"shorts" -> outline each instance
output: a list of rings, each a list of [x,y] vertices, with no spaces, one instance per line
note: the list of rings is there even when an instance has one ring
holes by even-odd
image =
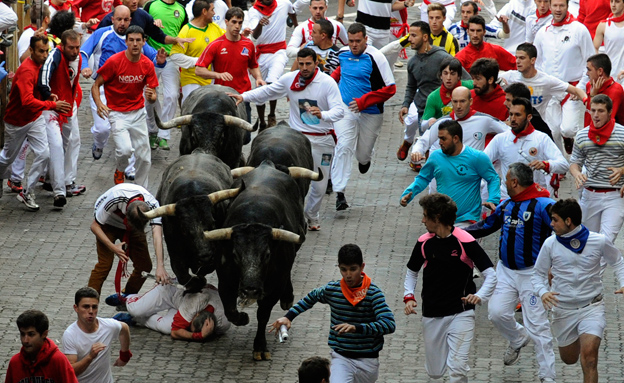
[[[558,308],[553,309],[553,317],[551,325],[553,334],[557,340],[559,347],[565,347],[575,342],[581,334],[590,334],[602,338],[606,324],[605,306],[604,301],[601,301],[582,308],[569,310]]]

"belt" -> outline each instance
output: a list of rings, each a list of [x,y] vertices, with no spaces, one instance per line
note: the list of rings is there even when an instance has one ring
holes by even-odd
[[[331,135],[334,140],[335,143],[337,143],[337,137],[335,131],[332,129],[327,132],[322,132],[324,133],[318,132],[301,132],[302,134],[312,136],[324,136]]]
[[[618,191],[621,189],[617,188],[602,188],[584,187],[589,191],[599,193],[605,193],[609,192]]]
[[[593,298],[591,302],[580,308],[584,308],[596,303],[601,302],[603,300],[603,296],[604,295],[600,294]]]

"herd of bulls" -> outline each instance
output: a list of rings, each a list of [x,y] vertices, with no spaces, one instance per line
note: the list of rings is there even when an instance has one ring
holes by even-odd
[[[292,129],[283,122],[258,134],[252,143],[250,156],[245,163],[242,150],[245,133],[255,128],[245,120],[246,114],[243,104],[237,105],[225,92],[236,93],[232,88],[216,85],[210,85],[195,90],[182,105],[182,116],[164,123],[156,120],[161,129],[181,128],[182,133],[180,143],[180,157],[165,170],[156,196],[161,204],[160,208],[144,213],[144,221],[162,216],[164,234],[173,272],[189,294],[197,292],[206,284],[205,275],[216,271],[219,281],[219,292],[228,320],[239,327],[249,322],[248,314],[237,310],[237,299],[247,303],[258,301],[257,316],[258,326],[254,344],[254,360],[270,359],[265,333],[272,308],[279,301],[282,309],[286,310],[292,306],[294,298],[291,280],[291,271],[297,251],[304,241],[307,227],[303,211],[305,199],[311,180],[320,180],[324,175],[314,172],[310,143],[303,134]]]

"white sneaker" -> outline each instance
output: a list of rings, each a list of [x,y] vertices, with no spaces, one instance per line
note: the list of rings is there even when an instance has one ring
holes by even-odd
[[[540,381],[542,383],[550,382],[555,383],[555,380],[551,378],[541,378]]]
[[[17,196],[18,201],[22,202],[29,210],[34,211],[38,211],[39,207],[36,203],[34,194],[30,193],[25,194],[24,192],[20,192]]]
[[[503,359],[504,365],[508,365],[507,366],[515,364],[518,360],[519,358],[520,350],[524,347],[530,342],[530,338],[528,334],[526,334],[526,338],[521,345],[521,346],[516,349],[514,349],[510,344],[504,354]]]

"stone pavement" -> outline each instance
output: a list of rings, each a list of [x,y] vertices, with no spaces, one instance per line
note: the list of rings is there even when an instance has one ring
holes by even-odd
[[[388,336],[380,358],[380,382],[431,382],[424,370],[424,355],[420,314],[407,317],[403,314],[402,287],[406,264],[416,239],[426,231],[421,222],[421,210],[416,201],[404,209],[398,205],[399,196],[415,175],[406,164],[396,160],[395,152],[402,138],[402,127],[396,117],[402,101],[406,77],[405,67],[396,71],[397,95],[386,104],[386,114],[371,169],[367,175],[359,175],[356,165],[346,194],[351,208],[340,213],[334,210],[335,194],[323,202],[322,231],[308,234],[295,262],[292,277],[297,300],[310,290],[329,281],[341,278],[335,263],[338,250],[345,243],[357,243],[365,253],[366,271],[383,290],[397,320],[397,333]],[[88,102],[90,81],[83,81],[85,98],[79,112],[82,140],[78,182],[86,184],[88,189],[85,195],[71,198],[63,211],[52,211],[52,195],[42,190],[37,190],[41,210],[37,213],[27,212],[6,188],[0,206],[0,380],[4,380],[9,358],[21,348],[15,320],[22,311],[33,308],[41,309],[51,320],[50,337],[58,344],[66,327],[76,319],[72,309],[74,292],[87,283],[90,271],[96,261],[95,240],[89,229],[94,202],[101,193],[113,185],[114,157],[111,144],[107,146],[101,160],[95,162],[90,154],[91,139],[89,128],[92,120]],[[251,354],[256,325],[253,307],[246,309],[252,319],[247,327],[234,327],[224,336],[205,344],[181,342],[137,326],[131,329],[133,358],[125,368],[112,368],[117,382],[174,382],[178,381],[237,382],[295,382],[297,368],[302,360],[313,355],[329,356],[327,341],[329,311],[327,306],[319,306],[295,319],[288,343],[282,344],[268,337],[274,360],[254,363]],[[487,319],[487,307],[477,307],[477,327],[470,360],[470,380],[476,382],[509,383],[538,381],[536,374],[537,368],[532,347],[524,348],[520,361],[515,366],[503,367],[502,356],[508,345]],[[600,382],[623,382],[622,351],[624,347],[624,330],[617,319],[624,308],[622,298],[609,293],[616,289],[613,273],[608,271],[605,276],[608,322],[605,339],[602,344],[599,364]],[[173,132],[172,151],[153,151],[149,191],[156,192],[163,171],[178,155],[179,132]],[[566,366],[557,358],[558,382],[580,382],[581,366]],[[485,240],[484,246],[493,261],[497,258],[497,235]],[[278,119],[287,119],[288,108],[285,100],[280,100]],[[562,198],[574,194],[569,180],[562,185]],[[112,274],[102,290],[105,296],[114,292]],[[116,313],[102,302],[100,317],[110,317]],[[282,316],[283,312],[276,305],[271,320]],[[117,356],[118,344],[113,343],[113,357]],[[622,241],[618,238],[617,245],[622,249]],[[213,274],[208,280],[217,283]],[[149,280],[143,290],[149,289]]]

